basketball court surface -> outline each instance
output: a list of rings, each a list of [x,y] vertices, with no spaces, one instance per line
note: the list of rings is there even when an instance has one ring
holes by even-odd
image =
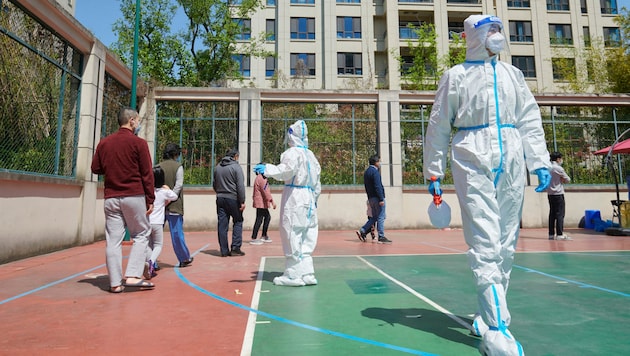
[[[466,247],[461,229],[444,230],[385,230],[392,245],[360,242],[353,231],[321,231],[314,259],[318,285],[302,287],[275,287],[271,281],[285,269],[278,231],[270,231],[271,243],[258,246],[248,244],[250,231],[244,231],[243,257],[219,257],[216,232],[186,232],[186,240],[195,260],[190,267],[178,268],[167,231],[154,291],[128,288],[121,294],[110,294],[105,263],[105,242],[101,242],[0,265],[0,355],[104,355],[117,354],[142,355],[478,355],[479,338],[470,335],[468,328],[477,307],[473,281],[465,256]],[[507,297],[512,317],[510,329],[523,346],[526,355],[630,355],[628,332],[630,328],[630,236],[609,236],[586,229],[567,229],[573,241],[549,241],[546,229],[523,229],[519,240],[515,264]],[[126,259],[130,245],[122,247]]]

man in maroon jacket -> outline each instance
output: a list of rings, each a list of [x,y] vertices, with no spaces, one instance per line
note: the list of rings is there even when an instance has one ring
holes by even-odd
[[[154,284],[143,279],[143,270],[147,268],[145,254],[151,230],[147,215],[153,210],[154,194],[154,181],[152,169],[152,161],[146,141],[136,136],[140,123],[138,112],[131,108],[122,108],[118,116],[119,130],[101,140],[98,145],[92,161],[91,169],[94,174],[104,175],[104,204],[106,235],[106,261],[110,282],[110,292],[117,293],[124,291],[124,287],[154,288]],[[122,244],[126,226],[134,242],[129,257],[124,282],[122,272]]]

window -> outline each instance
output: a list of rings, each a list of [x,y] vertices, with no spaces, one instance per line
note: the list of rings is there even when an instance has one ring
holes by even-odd
[[[570,9],[569,4],[569,0],[547,0],[547,10],[560,11],[569,11]]]
[[[290,21],[290,35],[291,39],[315,39],[315,18],[307,18],[299,17],[301,18],[292,17]]]
[[[362,1],[360,0],[336,0],[337,3],[359,3]]]
[[[276,63],[276,58],[272,56],[268,56],[270,57],[266,57],[265,72],[265,76],[268,77],[272,77],[275,75]]]
[[[591,43],[590,30],[588,26],[584,26],[583,28],[584,46],[589,47],[591,46]]]
[[[561,24],[549,24],[550,42],[553,45],[572,45],[573,43],[572,35],[571,30],[571,25]]]
[[[315,0],[291,0],[290,3],[293,4],[314,4],[315,2]]]
[[[290,74],[298,76],[312,76],[316,75],[315,66],[315,54],[299,53],[291,53],[290,58]]]
[[[362,53],[337,53],[338,63],[338,74],[341,75],[347,74],[352,75],[362,75]]]
[[[618,10],[617,1],[615,0],[600,0],[601,12],[603,14],[618,14]]]
[[[337,38],[361,38],[361,17],[337,17]]]
[[[604,43],[606,47],[619,47],[621,43],[620,40],[620,29],[616,27],[605,27],[603,28],[604,32]]]
[[[251,73],[250,68],[250,60],[249,56],[241,54],[237,54],[232,56],[232,58],[237,64],[237,71],[244,77],[250,77]]]
[[[409,74],[414,62],[414,58],[413,56],[409,56],[403,55],[405,56],[401,56],[401,66],[400,70],[402,75],[404,75]]]
[[[266,0],[267,7],[268,6],[276,6],[276,0]]]
[[[533,42],[532,25],[530,21],[510,21],[509,24],[510,37],[510,41],[515,42]]]
[[[232,20],[240,27],[241,31],[239,34],[236,34],[235,39],[238,40],[247,40],[251,39],[251,20],[249,19],[243,19],[237,18]]]
[[[575,78],[576,73],[575,60],[574,58],[552,58],[552,64],[553,76],[554,80],[562,81],[571,78]]]
[[[535,56],[512,56],[512,64],[521,70],[526,78],[536,78],[535,61]]]
[[[583,14],[584,14],[588,13],[587,8],[586,0],[580,0],[581,12]]]
[[[508,1],[510,0],[507,1],[507,5],[508,7],[519,8],[530,8],[530,1],[528,0],[520,0]]]
[[[266,40],[269,41],[275,41],[276,39],[275,20],[276,19],[266,19]]]
[[[461,34],[465,32],[464,31],[463,21],[459,21],[455,22],[448,22],[449,40],[452,40],[454,34],[459,34],[461,37]]]

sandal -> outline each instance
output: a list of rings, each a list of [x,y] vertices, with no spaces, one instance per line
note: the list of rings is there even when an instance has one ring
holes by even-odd
[[[114,287],[110,287],[110,290],[108,290],[112,293],[120,293],[124,291],[125,287],[122,285],[121,285]]]
[[[154,284],[148,281],[143,279],[139,279],[138,282],[132,283],[128,283],[125,279],[124,286],[129,287],[148,288],[154,288],[155,286]]]

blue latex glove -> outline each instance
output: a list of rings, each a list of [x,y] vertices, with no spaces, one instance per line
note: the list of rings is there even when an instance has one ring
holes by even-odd
[[[441,196],[442,194],[442,190],[440,186],[440,180],[439,178],[436,180],[431,182],[428,187],[428,190],[431,195],[437,195]]]
[[[535,189],[536,192],[544,192],[549,187],[551,180],[551,175],[548,169],[546,168],[540,168],[534,171],[538,177],[539,181],[539,184]]]
[[[266,165],[264,164],[257,164],[254,168],[254,172],[258,174],[264,174],[265,172]]]

